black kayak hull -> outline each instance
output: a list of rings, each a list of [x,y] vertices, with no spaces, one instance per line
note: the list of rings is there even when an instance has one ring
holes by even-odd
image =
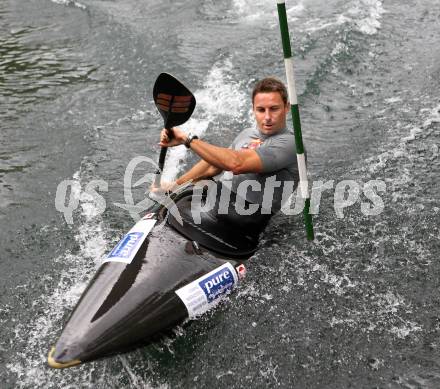
[[[200,246],[183,236],[166,223],[161,223],[160,212],[152,212],[134,227],[120,242],[100,267],[82,295],[66,324],[58,341],[49,353],[48,362],[51,367],[62,368],[128,351],[147,343],[164,331],[181,323],[189,317],[195,317],[212,307],[235,286],[244,271],[243,260],[230,259]],[[144,227],[145,236],[136,249],[132,247],[142,233],[136,231],[135,227],[140,225]]]

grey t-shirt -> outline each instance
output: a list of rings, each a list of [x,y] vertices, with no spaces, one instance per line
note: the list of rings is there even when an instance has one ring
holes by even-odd
[[[225,172],[220,179],[221,183],[229,188],[239,196],[245,199],[250,203],[261,205],[262,213],[274,213],[280,210],[282,204],[282,200],[287,200],[288,196],[283,196],[284,187],[290,194],[299,181],[299,177],[296,154],[295,140],[293,134],[284,129],[273,135],[266,135],[262,133],[256,128],[249,128],[244,130],[238,135],[230,146],[233,150],[254,149],[262,160],[263,170],[261,173],[248,173],[233,175],[229,172]]]

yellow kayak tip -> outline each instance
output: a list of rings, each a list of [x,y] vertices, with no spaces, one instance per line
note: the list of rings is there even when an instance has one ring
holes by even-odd
[[[48,365],[53,368],[57,368],[58,369],[71,367],[77,365],[81,363],[81,361],[79,360],[74,360],[64,363],[60,363],[56,361],[53,357],[53,355],[55,351],[55,347],[52,347],[52,348],[48,355]]]

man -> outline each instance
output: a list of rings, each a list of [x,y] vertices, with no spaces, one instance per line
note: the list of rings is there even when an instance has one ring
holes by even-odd
[[[164,129],[161,134],[160,146],[169,147],[184,144],[199,156],[201,160],[173,183],[162,184],[162,189],[169,190],[190,181],[195,182],[213,177],[225,172],[218,182],[218,198],[223,190],[231,190],[227,205],[217,203],[210,212],[217,219],[233,226],[245,227],[257,234],[263,230],[272,215],[281,208],[282,200],[286,200],[288,196],[282,194],[285,184],[290,181],[290,194],[298,183],[299,177],[296,157],[294,136],[286,129],[286,117],[290,108],[287,91],[283,83],[274,78],[265,78],[255,85],[252,95],[253,110],[257,127],[243,130],[235,139],[230,148],[215,146],[184,132],[178,128],[173,128],[173,137],[171,141]],[[256,210],[249,215],[249,209]]]

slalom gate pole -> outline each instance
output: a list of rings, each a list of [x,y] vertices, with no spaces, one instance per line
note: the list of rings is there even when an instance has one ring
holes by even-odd
[[[308,187],[307,169],[304,152],[304,147],[302,137],[300,117],[295,84],[293,64],[290,41],[285,2],[284,0],[277,0],[277,5],[281,35],[284,58],[287,82],[289,98],[291,106],[291,112],[295,138],[297,153],[297,157],[300,179],[299,188],[300,186],[301,195],[304,200],[304,206],[303,213],[307,237],[310,241],[314,239],[314,235],[312,217],[310,213],[310,197]]]

